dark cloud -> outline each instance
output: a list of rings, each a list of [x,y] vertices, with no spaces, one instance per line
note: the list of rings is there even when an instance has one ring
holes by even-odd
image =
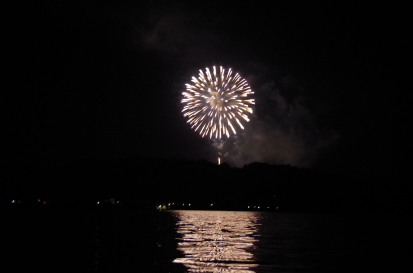
[[[145,50],[151,51],[163,55],[166,59],[171,58],[176,66],[183,63],[190,65],[197,62],[196,60],[208,60],[214,59],[213,55],[220,51],[219,47],[223,38],[214,29],[214,23],[205,19],[205,15],[202,11],[194,9],[181,3],[182,4],[167,4],[161,8],[148,9],[147,14],[143,16],[144,20],[134,21],[135,31],[132,35],[137,46]]]
[[[175,54],[180,52],[185,47],[185,42],[190,34],[188,28],[185,26],[190,22],[192,18],[182,10],[173,7],[173,10],[163,11],[165,12],[153,10],[148,14],[146,24],[138,25],[137,28],[140,45],[145,48],[156,51]]]
[[[256,111],[253,116],[250,123],[246,124],[246,129],[232,138],[228,139],[225,143],[224,151],[225,155],[224,160],[235,166],[242,166],[251,162],[266,162],[274,164],[289,164],[302,167],[311,167],[316,165],[320,152],[328,147],[338,139],[338,133],[324,132],[318,127],[314,116],[305,104],[304,90],[292,76],[286,76],[276,82],[270,81],[264,83],[255,90],[256,106]],[[268,80],[257,75],[254,77],[256,82]]]

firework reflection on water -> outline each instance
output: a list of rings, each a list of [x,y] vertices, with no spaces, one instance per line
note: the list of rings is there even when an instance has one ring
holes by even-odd
[[[257,240],[258,213],[254,212],[212,211],[174,211],[180,220],[177,224],[177,231],[180,236],[178,244],[178,249],[184,253],[184,257],[175,259],[173,263],[181,263],[187,267],[189,272],[254,272],[251,269],[257,266],[253,254],[247,250],[254,248],[254,244]]]

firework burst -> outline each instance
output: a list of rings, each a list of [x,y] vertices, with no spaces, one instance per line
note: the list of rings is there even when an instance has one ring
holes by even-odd
[[[236,134],[236,129],[240,128],[244,129],[242,122],[249,121],[248,114],[253,113],[250,105],[254,104],[254,99],[247,99],[247,96],[253,93],[246,80],[242,78],[238,73],[233,74],[232,69],[225,70],[222,66],[217,69],[214,65],[212,69],[206,68],[205,71],[199,70],[199,77],[192,77],[192,84],[186,84],[186,92],[182,93],[185,98],[180,101],[185,105],[182,110],[184,117],[188,117],[187,121],[196,132],[199,132],[202,137],[206,136],[212,139],[220,139],[224,136],[228,137],[232,134]]]

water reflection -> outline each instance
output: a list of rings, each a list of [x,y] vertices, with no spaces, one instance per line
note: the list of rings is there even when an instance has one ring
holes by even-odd
[[[178,249],[184,253],[184,257],[175,259],[173,263],[181,263],[185,265],[189,272],[254,272],[249,269],[257,267],[254,256],[248,251],[253,248],[258,236],[257,229],[259,217],[259,213],[254,212],[214,211],[174,211],[173,213],[179,218],[177,231],[181,236],[178,243]]]

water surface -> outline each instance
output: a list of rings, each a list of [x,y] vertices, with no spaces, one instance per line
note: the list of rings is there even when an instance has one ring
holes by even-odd
[[[131,208],[79,209],[43,208],[34,209],[18,208],[6,210],[2,215],[4,231],[0,235],[0,240],[4,255],[2,272],[28,272],[35,268],[45,272],[255,272],[372,272],[385,269],[389,272],[409,272],[408,268],[413,257],[411,249],[411,229],[408,223],[412,215],[367,214],[287,213],[223,211],[144,211]]]

